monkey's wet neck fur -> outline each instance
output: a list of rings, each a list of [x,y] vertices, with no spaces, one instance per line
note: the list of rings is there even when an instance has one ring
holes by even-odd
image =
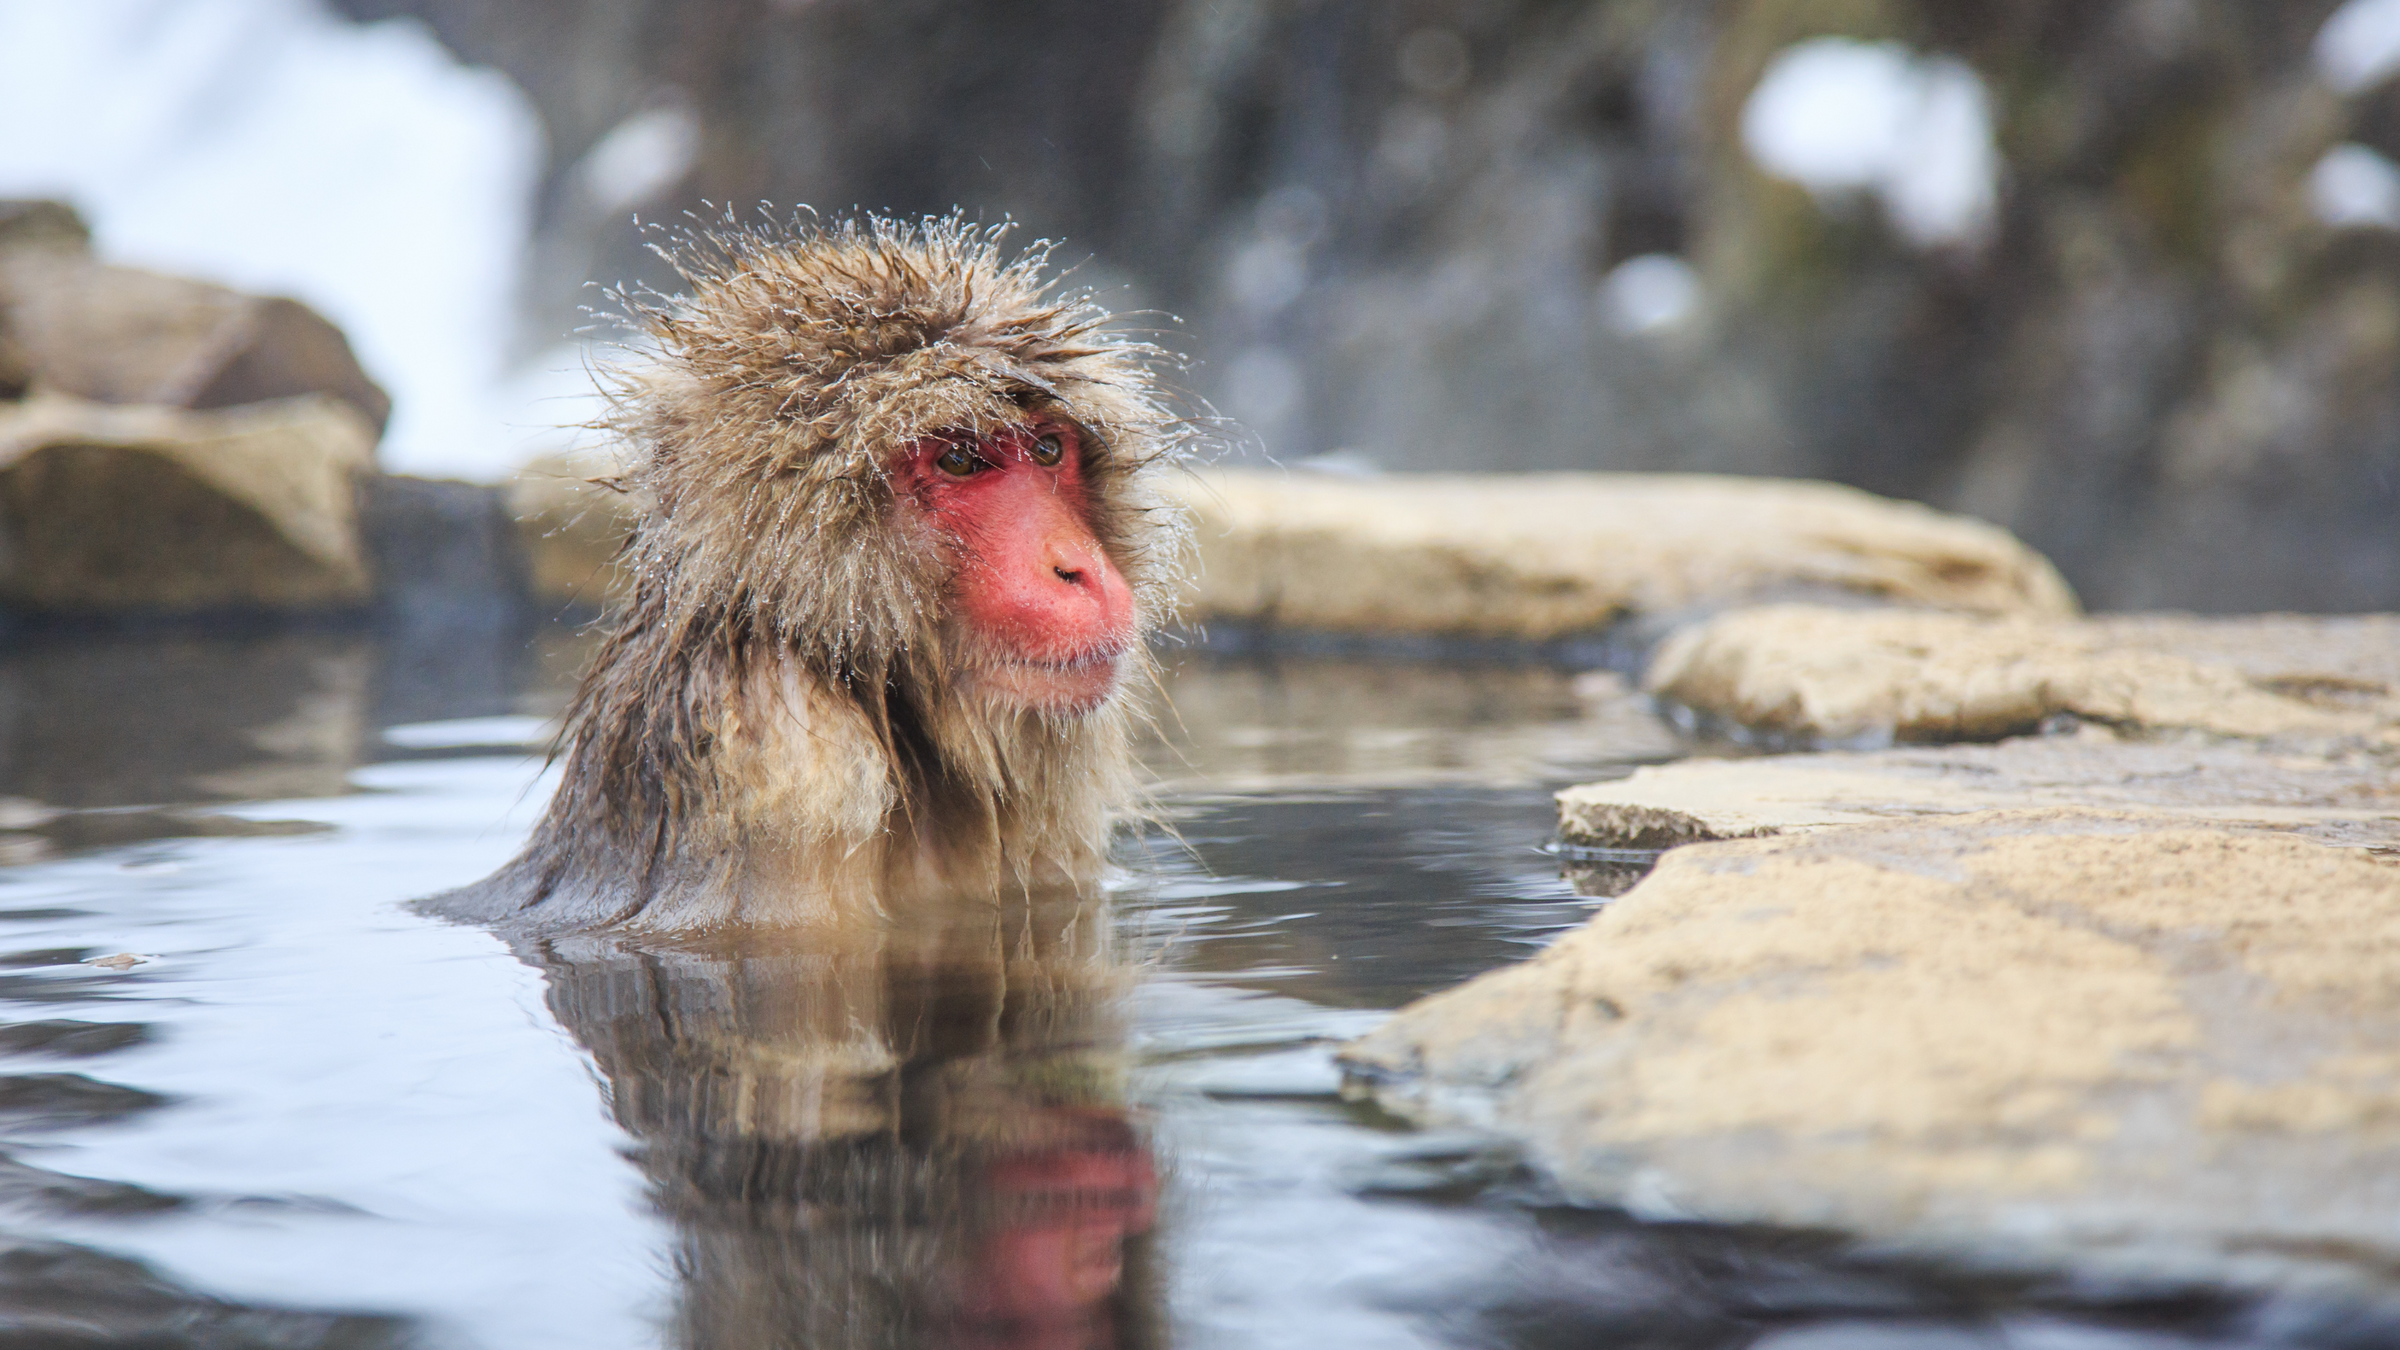
[[[604,925],[653,930],[842,924],[941,893],[967,898],[1092,885],[1104,859],[1114,806],[1130,798],[1129,714],[1118,696],[1091,712],[1066,718],[991,706],[900,660],[880,670],[825,673],[797,652],[720,628],[695,640],[636,622],[609,639],[571,709],[562,784],[525,854],[483,883],[435,900],[438,911],[475,920],[561,929]],[[1129,677],[1143,673],[1142,656],[1128,656]]]

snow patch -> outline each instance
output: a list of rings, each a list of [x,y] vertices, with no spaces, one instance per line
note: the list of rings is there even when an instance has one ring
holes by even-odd
[[[1603,313],[1612,328],[1631,334],[1648,334],[1670,328],[1696,311],[1700,297],[1700,281],[1691,266],[1678,256],[1654,252],[1630,258],[1613,268],[1601,284],[1599,295]]]
[[[2347,94],[2362,92],[2382,82],[2400,68],[2400,0],[2349,0],[2322,25],[2312,48],[2319,74],[2337,91]]]
[[[597,142],[579,164],[576,171],[588,195],[606,212],[622,211],[642,204],[682,180],[697,159],[702,129],[698,114],[682,106],[661,106],[638,112],[616,125]]]
[[[1895,228],[1918,248],[1976,244],[1989,235],[1996,215],[2001,165],[1984,84],[1971,68],[1951,57],[1920,57],[1901,44],[1829,37],[1797,43],[1774,56],[1742,109],[1741,130],[1745,148],[1765,171],[1801,184],[1822,198],[1867,192],[1879,197]]]
[[[1297,364],[1279,349],[1258,345],[1241,351],[1228,363],[1225,382],[1226,397],[1233,415],[1256,429],[1278,423],[1298,409],[1304,392],[1304,382]]]
[[[2330,149],[2312,168],[2306,184],[2311,209],[2322,222],[2335,228],[2358,227],[2400,228],[2400,166],[2367,146],[2349,142]]]

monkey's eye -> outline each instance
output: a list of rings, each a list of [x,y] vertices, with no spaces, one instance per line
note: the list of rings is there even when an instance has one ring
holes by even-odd
[[[1046,433],[1038,438],[1029,451],[1030,456],[1036,464],[1046,467],[1058,465],[1063,455],[1062,439],[1055,433]]]
[[[950,476],[962,478],[969,476],[985,466],[983,461],[969,450],[963,447],[953,447],[936,459],[936,466]]]

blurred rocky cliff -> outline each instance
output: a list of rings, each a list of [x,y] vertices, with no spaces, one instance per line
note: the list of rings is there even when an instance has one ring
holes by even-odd
[[[1113,305],[1180,315],[1166,340],[1197,355],[1192,387],[1283,459],[1344,449],[1396,469],[1678,469],[1823,477],[1984,515],[2049,554],[2094,607],[2367,609],[2400,605],[2400,179],[2400,95],[2363,24],[2328,30],[2337,0],[1983,0],[1970,6],[1918,0],[1400,0],[1374,5],[1248,0],[1037,0],[995,7],[912,0],[340,0],[354,18],[419,15],[464,59],[501,67],[534,97],[553,149],[538,215],[535,336],[575,327],[587,279],[665,281],[628,223],[730,201],[972,214],[1069,241],[1062,256]],[[1762,168],[1824,105],[1771,103],[1764,82],[1812,44],[1835,101],[1869,98],[1874,70],[1918,83],[1906,137],[1953,125],[1951,161],[1930,190],[1852,166]]]

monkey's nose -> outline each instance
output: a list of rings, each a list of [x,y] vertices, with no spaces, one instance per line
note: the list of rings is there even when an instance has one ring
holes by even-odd
[[[1122,589],[1123,584],[1116,576],[1115,569],[1103,559],[1083,557],[1053,558],[1050,562],[1050,573],[1059,583],[1073,591],[1081,593],[1081,598],[1094,602],[1104,611],[1113,607],[1111,591]]]
[[[1050,535],[1044,553],[1050,577],[1054,580],[1052,605],[1056,620],[1063,630],[1074,631],[1080,640],[1109,642],[1121,638],[1131,619],[1130,589],[1095,540],[1079,529]]]
[[[1065,528],[1054,528],[1044,537],[1043,560],[1056,580],[1070,587],[1087,590],[1096,584],[1095,567],[1115,571],[1105,560],[1097,541],[1081,528],[1080,522],[1072,522]]]
[[[985,489],[983,507],[991,526],[978,540],[980,558],[958,600],[970,620],[1017,655],[1036,661],[1070,661],[1121,648],[1134,634],[1134,601],[1130,587],[1075,502],[1058,494],[1047,480],[1027,476],[1021,483],[1004,478]]]

